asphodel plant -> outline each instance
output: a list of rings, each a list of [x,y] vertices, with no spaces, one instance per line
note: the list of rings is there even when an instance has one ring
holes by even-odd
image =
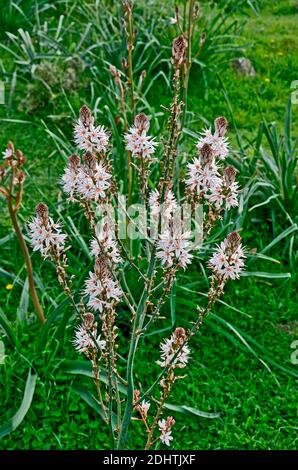
[[[236,232],[229,233],[220,244],[214,247],[212,256],[207,262],[210,274],[210,285],[205,305],[197,307],[190,328],[176,326],[170,335],[161,342],[159,358],[153,334],[149,356],[156,368],[151,382],[142,384],[136,378],[139,351],[146,333],[148,349],[151,328],[167,320],[167,300],[175,282],[179,281],[179,272],[188,269],[193,262],[196,250],[200,250],[202,237],[206,238],[225,212],[237,206],[238,187],[235,168],[224,164],[229,152],[227,133],[228,123],[224,117],[215,118],[214,127],[203,131],[193,151],[194,157],[177,173],[177,165],[180,161],[178,144],[181,132],[180,122],[183,105],[181,98],[181,72],[185,64],[188,39],[182,35],[174,40],[172,50],[173,78],[173,97],[171,106],[167,110],[169,114],[167,130],[160,143],[150,133],[150,117],[143,112],[139,112],[123,136],[129,166],[133,166],[136,183],[131,195],[140,215],[137,219],[125,202],[125,194],[119,194],[118,184],[123,175],[115,175],[110,154],[113,138],[105,128],[97,123],[86,105],[81,108],[74,130],[74,140],[77,150],[70,156],[60,183],[69,203],[78,205],[84,213],[90,229],[90,254],[93,259],[93,267],[80,290],[75,291],[70,265],[71,240],[62,226],[51,218],[46,204],[40,202],[36,208],[36,215],[30,223],[30,234],[33,248],[55,263],[59,281],[78,317],[73,343],[76,350],[90,362],[95,390],[112,448],[125,449],[137,421],[142,421],[144,428],[144,448],[148,449],[160,444],[170,446],[173,439],[174,417],[165,415],[166,404],[174,386],[182,379],[186,380],[185,371],[191,356],[190,343],[217,300],[222,296],[226,283],[239,277],[244,265],[244,255],[240,235]],[[120,346],[119,338],[123,335],[116,316],[122,309],[130,311],[128,325],[130,329],[128,347]],[[137,275],[139,290],[131,290],[126,279],[132,271]],[[141,249],[136,255],[132,247],[137,232]],[[129,174],[127,167],[123,172]]]

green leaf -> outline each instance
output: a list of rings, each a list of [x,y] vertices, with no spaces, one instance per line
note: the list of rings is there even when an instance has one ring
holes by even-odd
[[[78,384],[76,384],[71,387],[74,393],[75,393],[83,399],[94,411],[101,416],[101,418],[105,420],[105,414],[102,406],[100,403],[88,389],[82,385]],[[116,413],[112,413],[112,425],[114,430],[117,424],[117,418],[115,414]]]
[[[77,375],[81,375],[93,378],[92,368],[90,363],[86,361],[87,362],[85,362],[78,360],[69,360],[65,361],[61,364],[60,369],[64,372]],[[101,381],[106,384],[107,383],[107,379],[106,375],[104,371],[101,371],[100,377],[100,381]],[[118,382],[118,387],[120,392],[126,394],[126,388],[123,384],[119,383]]]
[[[0,325],[3,329],[8,339],[12,346],[15,346],[16,344],[16,340],[15,335],[13,329],[10,324],[10,323],[7,318],[2,309],[0,307]]]
[[[24,322],[26,319],[26,315],[28,310],[29,300],[29,292],[28,277],[27,277],[24,283],[20,300],[19,305],[17,311],[17,317],[19,322]]]
[[[192,407],[189,407],[185,405],[179,406],[181,405],[177,405],[166,403],[165,403],[164,407],[169,410],[193,416],[193,415],[204,418],[213,419],[220,417],[220,413],[211,413],[202,411]]]
[[[79,384],[75,384],[70,388],[78,395],[92,408],[104,419],[104,412],[102,407],[98,400],[95,398],[87,388]]]
[[[251,272],[245,271],[241,273],[241,277],[259,277],[273,279],[291,278],[291,273],[279,273],[271,272],[273,273],[267,272]]]
[[[37,375],[31,375],[31,371],[30,369],[27,379],[24,393],[23,398],[21,405],[16,414],[0,427],[0,439],[6,436],[16,429],[20,425],[27,413],[31,405],[35,389]]]
[[[176,298],[176,281],[174,281],[171,291],[170,296],[170,305],[171,323],[172,327],[174,327],[176,320],[175,308],[176,304],[175,300]]]
[[[280,234],[270,243],[261,251],[261,253],[265,253],[267,251],[284,238],[291,234],[292,233],[298,230],[298,228],[297,224],[293,224],[293,225],[289,227]]]

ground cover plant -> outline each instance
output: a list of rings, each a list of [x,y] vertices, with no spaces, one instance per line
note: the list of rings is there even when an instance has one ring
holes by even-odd
[[[297,375],[293,343],[297,334],[296,307],[296,211],[295,204],[297,152],[295,146],[297,132],[296,105],[290,99],[295,78],[296,42],[294,28],[296,11],[295,2],[254,2],[254,9],[246,2],[229,2],[224,11],[227,31],[212,40],[212,21],[225,8],[221,2],[202,2],[194,34],[194,55],[201,48],[191,67],[188,83],[187,106],[178,147],[178,164],[174,172],[176,189],[178,174],[185,180],[187,164],[192,162],[201,129],[212,124],[215,116],[226,115],[230,122],[231,151],[225,163],[236,168],[240,187],[239,208],[228,212],[216,225],[204,250],[211,256],[211,247],[234,230],[240,231],[248,250],[245,270],[239,281],[226,285],[225,295],[209,315],[191,345],[192,353],[183,387],[174,385],[167,414],[176,420],[170,444],[175,449],[226,448],[295,448],[295,382]],[[40,2],[37,16],[30,15],[31,3],[23,1],[17,4],[26,15],[17,15],[18,24],[1,18],[8,32],[21,39],[27,47],[19,47],[18,40],[6,35],[1,40],[2,75],[6,90],[5,106],[0,106],[2,152],[10,139],[26,154],[24,192],[17,218],[29,247],[29,240],[26,228],[38,200],[46,203],[54,219],[60,219],[74,241],[72,249],[67,251],[75,286],[82,286],[93,265],[88,248],[90,233],[81,208],[65,202],[58,182],[68,157],[74,151],[72,128],[81,106],[87,102],[97,122],[110,129],[113,142],[109,156],[124,191],[128,191],[128,181],[122,175],[126,163],[124,134],[133,123],[131,95],[127,66],[120,58],[129,62],[127,44],[133,40],[131,59],[136,71],[133,78],[136,112],[151,116],[150,132],[160,144],[155,153],[160,156],[168,113],[172,98],[171,41],[181,33],[175,22],[174,3],[170,16],[156,1],[146,5],[136,1],[132,18],[133,34],[129,39],[129,24],[121,5],[117,9],[106,1],[106,16],[92,15],[93,4],[75,4],[63,20],[64,5],[58,1],[52,9]],[[8,214],[5,199],[1,199],[1,337],[5,358],[1,366],[1,448],[107,448],[111,445],[102,427],[101,410],[95,398],[90,368],[75,352],[71,343],[78,318],[56,282],[55,270],[49,261],[41,265],[39,255],[32,256],[36,287],[48,321],[40,330],[30,298],[25,266]],[[157,365],[147,357],[152,343],[158,344],[179,326],[188,331],[199,299],[202,303],[210,286],[209,271],[205,267],[206,256],[196,252],[191,267],[181,271],[160,314],[167,317],[141,342],[135,383],[146,383],[146,375],[155,376]],[[257,72],[255,77],[238,76],[231,63],[240,54],[250,58]],[[129,311],[123,309],[116,318],[124,339],[119,339],[119,351],[128,339],[130,326]],[[133,425],[134,438],[127,441],[129,448],[144,448],[144,431],[136,420]],[[149,182],[150,193],[160,173],[154,169]],[[13,431],[11,418],[18,410],[17,428]],[[242,26],[229,34],[228,27],[234,22]],[[221,48],[221,54],[213,53],[212,44]],[[124,358],[119,358],[120,370],[125,368]],[[30,54],[30,36],[36,52]],[[178,428],[183,430],[176,439],[174,430]],[[121,84],[125,87],[124,101],[121,92]],[[28,54],[20,59],[20,49]],[[182,1],[178,13],[183,17]],[[292,53],[286,53],[291,42]],[[181,187],[176,196],[182,197]],[[20,34],[20,28],[29,34]]]

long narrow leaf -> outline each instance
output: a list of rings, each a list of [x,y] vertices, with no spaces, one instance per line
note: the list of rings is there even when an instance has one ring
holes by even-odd
[[[16,414],[0,427],[0,439],[6,436],[15,430],[21,423],[25,417],[31,405],[35,389],[36,383],[37,375],[31,375],[31,369],[28,374],[22,402],[20,407],[16,413]]]

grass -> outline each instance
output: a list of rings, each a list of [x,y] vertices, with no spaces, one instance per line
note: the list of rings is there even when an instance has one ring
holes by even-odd
[[[218,304],[213,313],[223,320],[210,317],[192,344],[193,357],[185,380],[176,386],[171,402],[190,406],[208,412],[220,412],[220,418],[211,419],[175,414],[176,422],[174,449],[297,449],[297,417],[296,394],[298,368],[290,363],[291,343],[297,336],[297,284],[294,274],[291,279],[274,280],[255,277],[246,277],[228,287],[224,302],[229,305]],[[24,280],[23,264],[1,200],[0,246],[1,254],[1,266],[8,274],[0,273],[0,306],[12,324],[17,338],[17,348],[11,347],[4,335],[6,361],[0,368],[0,425],[14,413],[21,402],[29,366],[39,374],[34,397],[29,411],[21,425],[10,435],[0,440],[0,449],[102,449],[107,447],[106,433],[99,416],[70,388],[76,383],[89,384],[88,379],[64,373],[62,365],[65,360],[78,359],[70,344],[74,323],[71,311],[65,306],[63,295],[58,300],[58,309],[53,305],[49,296],[56,300],[58,292],[52,266],[45,262],[41,267],[37,256],[33,255],[33,263],[44,285],[42,290],[48,316],[53,318],[42,350],[39,326],[35,323],[30,304],[26,323],[15,322],[22,286],[18,279]],[[210,122],[218,114],[230,114],[222,92],[223,83],[232,106],[235,122],[244,142],[254,141],[260,120],[275,121],[281,127],[285,108],[298,65],[296,25],[298,11],[293,0],[274,2],[261,2],[260,15],[250,14],[242,35],[245,41],[253,44],[246,54],[252,61],[257,73],[256,78],[238,77],[229,64],[220,69],[220,78],[216,75],[209,77],[208,88],[198,87],[201,71],[195,66],[192,71],[189,107],[198,121],[191,127],[198,132],[201,126],[201,116]],[[71,132],[71,113],[63,95],[30,115],[18,106],[28,90],[26,82],[18,81],[9,118],[34,122],[26,125],[3,121],[0,130],[0,147],[4,148],[8,140],[13,139],[28,157],[27,169],[30,176],[27,180],[22,219],[27,222],[35,205],[41,198],[56,206],[61,197],[56,181],[64,165],[62,157],[40,123],[41,118],[55,131],[60,127],[69,137]],[[253,218],[244,228],[243,236],[250,249],[261,250],[271,239],[271,224],[261,211],[257,225]],[[280,243],[267,254],[277,259],[279,264],[261,260],[248,267],[250,271],[286,272],[290,269]],[[176,321],[185,325],[192,318],[196,294],[178,289],[176,301]],[[157,370],[152,359],[148,362],[149,342],[145,339],[139,364],[139,378],[145,383]],[[167,95],[164,82],[160,82],[149,92],[147,99],[158,110],[161,95]],[[90,92],[87,84],[87,88],[67,95],[76,111]],[[201,275],[194,269],[186,280],[190,291],[202,290]],[[293,106],[293,134],[298,135],[297,107]],[[12,281],[9,275],[18,275],[12,291],[6,290],[6,285]],[[6,68],[11,66],[9,55],[4,53],[2,59]],[[129,441],[132,449],[143,443],[139,436],[136,441]],[[0,106],[0,116],[7,118],[7,109]],[[277,368],[274,363],[290,370],[293,375]],[[1,242],[8,232],[12,235],[6,243]],[[242,342],[246,338],[255,355]],[[158,344],[163,335],[157,335],[152,338]],[[232,128],[232,140],[236,145],[236,132]],[[228,325],[237,329],[241,336],[235,334]],[[272,373],[261,363],[260,358],[266,362]],[[59,121],[48,116],[62,116]]]
[[[192,345],[193,357],[188,372],[188,376],[183,383],[176,385],[176,391],[170,401],[179,404],[184,404],[209,412],[218,412],[222,415],[218,419],[190,418],[176,414],[177,421],[175,449],[297,449],[297,438],[296,379],[286,374],[280,374],[274,369],[272,374],[252,355],[213,328],[208,322]],[[106,448],[106,439],[101,420],[90,408],[71,391],[69,387],[79,379],[59,372],[63,353],[51,358],[53,352],[48,346],[41,356],[30,344],[30,339],[38,330],[33,324],[31,328],[18,327],[18,334],[21,339],[19,348],[33,364],[39,375],[34,401],[22,425],[13,433],[1,441],[1,448],[14,449],[85,449]],[[230,288],[224,300],[246,314],[237,313],[226,307],[218,305],[214,313],[254,338],[261,347],[269,350],[274,359],[295,372],[295,367],[290,365],[291,343],[295,337],[294,323],[296,318],[296,303],[293,297],[294,284],[269,283],[242,280],[234,289]],[[1,368],[1,382],[6,403],[14,402],[15,406],[21,401],[28,364],[18,355],[8,348],[6,365]],[[150,378],[157,368],[148,360],[146,342],[140,360],[139,378],[146,381],[143,370],[146,363],[146,375]],[[179,295],[177,307],[183,316],[191,317],[183,304],[184,296]],[[67,358],[78,359],[65,342]],[[139,442],[131,442],[131,447],[142,442],[139,437]],[[72,331],[68,327],[68,337]],[[12,410],[6,409],[6,415]]]

